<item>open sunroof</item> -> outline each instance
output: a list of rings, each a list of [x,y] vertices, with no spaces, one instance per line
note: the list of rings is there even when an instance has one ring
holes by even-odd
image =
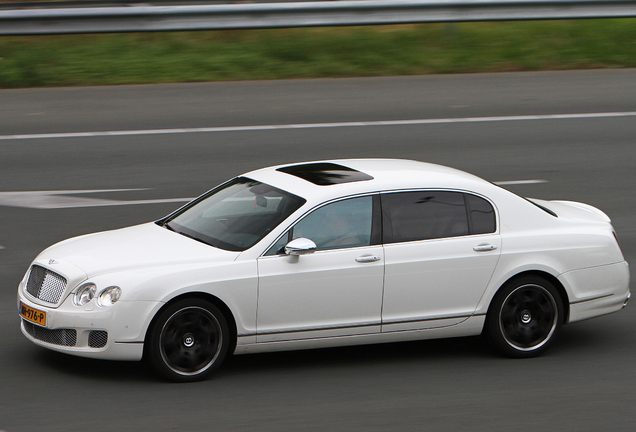
[[[360,181],[373,180],[372,176],[342,165],[331,163],[309,163],[307,164],[296,165],[278,168],[277,170],[298,177],[315,184],[323,186],[344,183]]]

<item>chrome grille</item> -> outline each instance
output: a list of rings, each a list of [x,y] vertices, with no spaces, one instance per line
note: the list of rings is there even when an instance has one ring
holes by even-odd
[[[105,331],[90,331],[89,335],[88,342],[89,347],[94,348],[101,348],[105,346],[108,340],[108,333]]]
[[[34,338],[50,344],[65,346],[76,346],[77,334],[75,329],[57,329],[53,330],[38,326],[23,319],[23,325],[27,333]]]
[[[37,265],[33,265],[27,283],[27,292],[36,298],[54,304],[58,302],[65,289],[68,281],[60,275]]]

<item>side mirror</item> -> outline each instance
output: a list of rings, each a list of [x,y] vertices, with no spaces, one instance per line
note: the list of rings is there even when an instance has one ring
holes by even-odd
[[[316,244],[312,240],[305,238],[296,238],[288,243],[285,247],[285,253],[288,255],[292,255],[294,256],[310,254],[314,253],[316,250]]]

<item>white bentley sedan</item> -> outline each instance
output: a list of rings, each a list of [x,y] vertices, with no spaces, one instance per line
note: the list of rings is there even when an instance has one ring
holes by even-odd
[[[18,302],[22,333],[37,345],[79,356],[119,360],[147,359],[162,376],[175,381],[199,381],[213,372],[227,355],[271,351],[475,335],[485,334],[497,351],[512,357],[533,357],[545,351],[554,341],[562,325],[620,310],[630,297],[628,268],[608,216],[592,206],[575,202],[528,200],[465,172],[432,164],[402,160],[361,159],[314,162],[273,167],[252,171],[222,184],[157,222],[69,239],[46,249],[35,259],[18,288]]]

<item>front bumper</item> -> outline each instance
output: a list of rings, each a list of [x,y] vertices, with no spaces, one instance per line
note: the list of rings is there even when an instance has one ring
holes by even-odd
[[[141,360],[143,353],[143,344],[146,332],[152,318],[164,303],[159,302],[143,301],[120,301],[110,307],[104,308],[98,306],[94,299],[85,306],[79,307],[74,304],[70,294],[58,308],[47,307],[32,301],[24,291],[24,287],[21,283],[18,293],[18,309],[21,303],[29,307],[46,313],[46,327],[33,324],[21,317],[21,329],[24,335],[35,344],[53,350],[84,357],[115,360]]]

